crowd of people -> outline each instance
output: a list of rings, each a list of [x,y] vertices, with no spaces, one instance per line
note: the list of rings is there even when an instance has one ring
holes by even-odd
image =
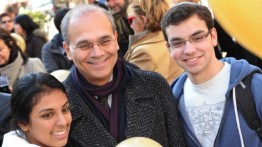
[[[64,8],[57,11],[54,17],[54,23],[58,32],[52,39],[48,40],[45,34],[37,24],[27,14],[19,14],[12,16],[7,12],[0,14],[0,143],[3,147],[24,146],[65,146],[69,147],[102,146],[108,147],[115,146],[126,139],[134,137],[144,137],[152,139],[164,147],[204,147],[217,146],[221,147],[242,146],[262,146],[258,131],[250,128],[238,106],[236,91],[238,84],[251,89],[253,98],[246,97],[252,101],[258,117],[262,120],[261,108],[262,104],[262,92],[259,88],[262,82],[262,69],[252,61],[252,65],[243,58],[226,57],[218,56],[224,43],[219,34],[223,29],[218,26],[209,9],[196,0],[190,1],[176,0],[171,7],[166,0],[107,0],[103,3],[92,0],[88,0],[88,4],[81,5],[74,8]],[[252,80],[250,85],[244,85],[242,81],[252,74]]]

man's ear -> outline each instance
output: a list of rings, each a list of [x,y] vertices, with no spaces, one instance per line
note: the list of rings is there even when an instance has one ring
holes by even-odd
[[[63,42],[63,47],[65,50],[67,57],[70,61],[72,61],[72,57],[70,52],[70,48],[68,44],[65,42]]]
[[[212,44],[214,47],[217,46],[218,43],[217,38],[217,32],[215,28],[212,28],[210,31],[211,38],[212,40]]]
[[[114,34],[116,41],[115,41],[117,48],[118,51],[120,47],[119,48],[118,41],[118,34],[116,30],[114,33]]]

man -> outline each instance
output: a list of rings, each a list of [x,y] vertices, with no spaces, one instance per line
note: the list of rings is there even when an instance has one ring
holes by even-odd
[[[57,11],[54,18],[54,22],[55,26],[58,31],[58,32],[51,40],[44,44],[44,45],[42,48],[42,53],[41,51],[42,59],[43,63],[47,72],[50,73],[51,73],[58,70],[68,70],[71,68],[72,64],[67,58],[65,55],[65,51],[63,47],[63,39],[60,26],[63,18],[70,9],[68,8],[64,8]]]
[[[214,48],[217,44],[217,34],[213,24],[211,14],[207,7],[192,3],[180,3],[169,10],[162,20],[161,24],[171,56],[185,71],[172,85],[173,92],[179,103],[179,110],[183,126],[187,144],[192,147],[201,146],[206,147],[217,146],[221,147],[244,146],[262,146],[262,145],[255,131],[249,128],[242,115],[232,103],[237,101],[232,99],[232,92],[241,81],[244,78],[254,71],[261,73],[259,68],[249,64],[244,60],[236,60],[232,58],[227,58],[220,61],[215,57]],[[261,74],[254,74],[252,82],[252,91],[256,104],[258,114],[261,120],[261,115],[262,103],[261,99],[262,93],[260,86],[262,82],[262,78]]]
[[[3,138],[4,134],[8,132],[9,130],[9,126],[10,122],[9,121],[11,118],[11,114],[10,103],[11,95],[9,94],[0,92],[0,115],[1,113],[0,118],[0,146],[2,146]]]
[[[138,70],[128,67],[123,60],[118,59],[117,51],[119,48],[117,41],[117,33],[112,15],[108,11],[93,5],[83,5],[83,6],[73,9],[67,13],[62,22],[61,28],[64,39],[64,46],[68,58],[74,62],[74,65],[69,76],[64,83],[69,94],[69,99],[73,121],[71,127],[71,133],[68,142],[68,146],[80,147],[83,146],[115,146],[124,139],[137,136],[144,136],[155,140],[164,146],[185,146],[176,113],[177,107],[172,101],[172,92],[164,78],[156,73]]]
[[[116,26],[116,28],[118,35],[118,43],[120,48],[118,52],[118,56],[123,58],[128,48],[129,42],[129,35],[131,35],[134,33],[130,26],[129,25],[127,18],[127,9],[129,4],[129,0],[106,0],[106,4],[110,12],[113,14]]]
[[[11,34],[11,36],[15,39],[17,44],[21,49],[24,52],[26,48],[25,40],[18,34],[13,32],[14,28],[14,22],[11,16],[7,13],[3,13],[1,14],[0,15],[0,28]]]

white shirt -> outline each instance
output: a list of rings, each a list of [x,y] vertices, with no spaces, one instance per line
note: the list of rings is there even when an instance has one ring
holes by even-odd
[[[5,134],[4,137],[2,147],[41,147],[39,146],[34,144],[30,144],[25,138],[26,138],[23,132],[22,132],[18,130],[17,131],[17,132],[16,131],[12,131]],[[16,134],[19,133],[20,136],[18,136],[18,134]]]
[[[218,74],[208,81],[202,84],[196,85],[192,83],[189,78],[185,81],[184,88],[184,101],[186,110],[191,124],[194,132],[201,145],[204,147],[209,147],[213,146],[220,124],[223,113],[225,101],[225,96],[228,88],[230,75],[230,64],[224,63],[225,64],[221,71]]]

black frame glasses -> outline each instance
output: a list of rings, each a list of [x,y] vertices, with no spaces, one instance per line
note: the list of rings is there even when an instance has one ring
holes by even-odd
[[[183,48],[186,44],[187,40],[188,41],[192,44],[195,44],[203,42],[209,35],[211,31],[209,29],[207,33],[201,33],[194,35],[190,37],[188,37],[190,38],[186,40],[180,39],[178,39],[174,41],[169,41],[168,44],[169,48],[173,49],[171,50]]]

